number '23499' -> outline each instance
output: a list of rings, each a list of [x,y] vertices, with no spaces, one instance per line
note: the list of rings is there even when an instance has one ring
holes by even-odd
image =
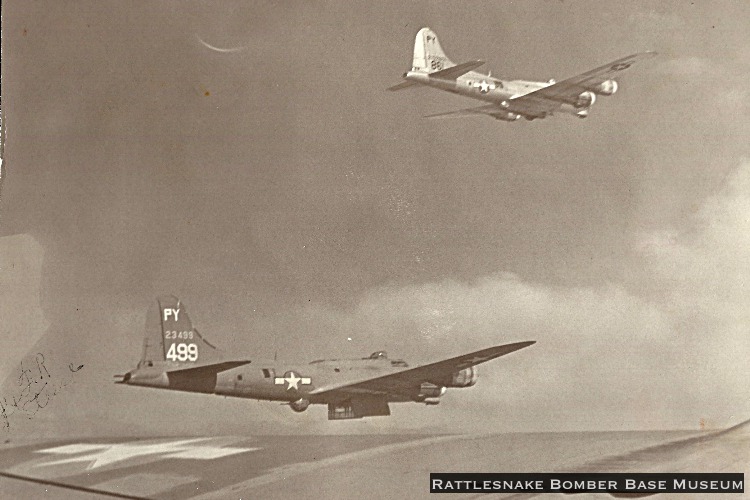
[[[194,333],[192,330],[188,331],[170,331],[168,330],[164,332],[165,339],[194,339]]]

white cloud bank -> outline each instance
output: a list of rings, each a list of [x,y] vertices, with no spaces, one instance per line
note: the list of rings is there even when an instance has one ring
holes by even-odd
[[[710,427],[722,427],[750,418],[747,360],[750,350],[750,162],[743,162],[726,180],[721,190],[704,202],[694,215],[692,232],[665,232],[643,235],[632,243],[643,267],[627,281],[594,288],[566,288],[526,282],[513,274],[498,273],[466,284],[450,280],[418,285],[379,288],[364,296],[353,310],[344,312],[320,306],[307,307],[297,322],[310,334],[300,340],[302,351],[336,352],[343,338],[353,337],[347,355],[364,354],[363,350],[389,346],[394,354],[413,360],[431,360],[507,342],[537,339],[537,345],[482,366],[479,384],[472,389],[450,391],[439,411],[402,413],[398,417],[416,426],[420,419],[431,418],[437,427],[457,431],[454,419],[470,430],[547,430],[697,428],[701,422]],[[331,339],[321,346],[320,338]]]

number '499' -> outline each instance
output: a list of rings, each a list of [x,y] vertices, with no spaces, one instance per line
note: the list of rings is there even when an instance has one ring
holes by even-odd
[[[170,346],[166,356],[167,359],[173,361],[197,361],[198,357],[198,347],[196,344],[174,343],[170,345]]]

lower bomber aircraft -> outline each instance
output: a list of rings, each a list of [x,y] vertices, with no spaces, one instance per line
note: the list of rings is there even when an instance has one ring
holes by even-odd
[[[644,52],[624,57],[592,70],[562,81],[550,80],[546,82],[515,80],[503,80],[473,71],[485,62],[478,60],[455,64],[445,55],[436,35],[430,28],[424,27],[417,33],[415,42],[412,69],[403,75],[404,81],[387,89],[392,91],[401,90],[420,84],[487,102],[482,106],[430,115],[426,118],[488,115],[502,121],[515,121],[523,117],[529,120],[546,117],[558,112],[574,115],[585,119],[598,96],[610,96],[618,90],[618,82],[614,79],[638,61],[655,56],[656,52]]]
[[[285,402],[296,412],[303,412],[312,404],[328,404],[328,420],[350,419],[390,415],[389,402],[413,402],[436,405],[448,387],[472,387],[477,381],[477,365],[532,345],[535,341],[518,342],[489,348],[437,362],[411,367],[403,360],[389,359],[383,350],[361,359],[317,360],[305,365],[294,365],[271,361],[229,358],[206,340],[193,328],[184,305],[174,296],[157,298],[160,328],[147,328],[141,359],[136,368],[124,375],[117,375],[117,383],[155,388],[264,400]]]

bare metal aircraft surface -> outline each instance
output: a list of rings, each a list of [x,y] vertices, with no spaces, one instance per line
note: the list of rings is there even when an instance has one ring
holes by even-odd
[[[552,80],[545,82],[514,80],[504,80],[473,71],[485,62],[478,60],[455,64],[445,54],[435,33],[427,27],[420,29],[416,36],[411,70],[402,75],[405,81],[387,89],[394,91],[418,85],[424,85],[487,102],[482,106],[426,116],[430,118],[456,116],[488,115],[502,121],[514,121],[523,117],[530,121],[559,113],[571,114],[585,119],[598,96],[610,96],[618,90],[617,77],[638,61],[655,56],[656,52],[644,52],[624,57],[592,70],[559,82]]]
[[[285,402],[296,412],[305,411],[310,404],[328,404],[328,419],[333,420],[390,415],[389,402],[415,402],[436,406],[447,388],[473,387],[477,380],[477,365],[532,345],[534,341],[518,342],[489,348],[445,360],[414,367],[399,359],[389,359],[384,351],[378,351],[363,359],[317,360],[305,365],[286,364],[275,361],[252,360],[248,358],[229,358],[208,342],[193,328],[184,306],[176,297],[158,298],[160,329],[147,329],[142,357],[136,368],[121,377],[118,383],[138,386]]]

